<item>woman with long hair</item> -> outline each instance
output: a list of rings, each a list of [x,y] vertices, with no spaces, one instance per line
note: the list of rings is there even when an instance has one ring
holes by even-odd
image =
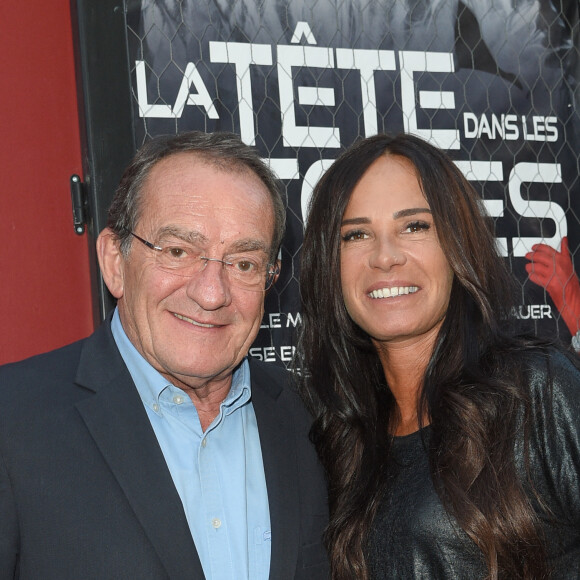
[[[580,375],[574,357],[548,343],[521,335],[509,323],[515,284],[497,251],[492,228],[475,191],[445,153],[412,135],[378,135],[361,141],[343,153],[322,178],[313,192],[302,253],[301,280],[303,326],[298,354],[302,396],[315,417],[311,435],[328,476],[331,519],[326,534],[334,579],[509,579],[580,578]]]

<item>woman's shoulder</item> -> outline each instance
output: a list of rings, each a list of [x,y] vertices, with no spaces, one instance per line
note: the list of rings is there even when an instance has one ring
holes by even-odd
[[[522,368],[532,399],[539,399],[543,400],[547,397],[554,400],[561,396],[570,403],[580,405],[580,359],[575,354],[566,352],[554,346],[543,348],[536,348],[523,352],[521,362]]]
[[[578,486],[580,446],[580,379],[579,360],[575,355],[556,348],[544,348],[526,353],[522,360],[522,368],[529,390],[530,411],[529,420],[529,467],[536,490],[561,525],[550,527],[552,535],[564,533],[564,543],[578,545],[580,525],[580,499],[578,495]],[[577,549],[568,546],[564,552],[572,550],[577,554]]]
[[[556,348],[543,348],[536,351],[527,352],[522,360],[525,386],[528,392],[531,445],[549,464],[552,471],[571,461],[572,471],[577,474],[576,458],[580,452],[580,377],[579,360],[575,355]]]

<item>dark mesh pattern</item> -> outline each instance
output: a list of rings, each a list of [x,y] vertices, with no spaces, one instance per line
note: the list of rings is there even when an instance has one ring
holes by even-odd
[[[384,131],[417,133],[446,149],[478,190],[494,220],[498,245],[521,285],[521,305],[513,314],[532,323],[536,331],[559,334],[567,343],[575,332],[575,307],[580,319],[580,287],[572,267],[580,245],[579,89],[576,82],[580,74],[578,1],[506,0],[233,0],[159,1],[128,2],[127,31],[137,145],[154,135],[192,129],[234,131],[269,160],[286,185],[288,225],[282,251],[282,274],[268,296],[263,327],[251,353],[259,358],[289,363],[299,320],[299,259],[306,209],[313,185],[342,148],[361,137]],[[538,280],[528,280],[526,255],[537,242],[547,245],[533,257]],[[570,253],[561,243],[566,237]]]

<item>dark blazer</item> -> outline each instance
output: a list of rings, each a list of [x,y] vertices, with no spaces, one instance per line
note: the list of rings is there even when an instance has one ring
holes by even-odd
[[[137,391],[116,346],[107,321],[89,338],[59,350],[0,368],[0,579],[94,580],[204,579],[201,566],[179,497]],[[259,429],[268,493],[272,533],[271,580],[328,578],[328,562],[320,540],[327,521],[326,490],[322,471],[307,436],[309,419],[296,395],[288,385],[288,374],[279,368],[251,360],[252,398]]]

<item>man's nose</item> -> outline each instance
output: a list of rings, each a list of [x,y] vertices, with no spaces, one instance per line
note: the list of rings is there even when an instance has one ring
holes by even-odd
[[[202,269],[190,278],[187,283],[187,295],[205,310],[215,310],[221,307],[226,306],[231,302],[230,285],[223,261],[218,259],[204,258],[205,264]]]

